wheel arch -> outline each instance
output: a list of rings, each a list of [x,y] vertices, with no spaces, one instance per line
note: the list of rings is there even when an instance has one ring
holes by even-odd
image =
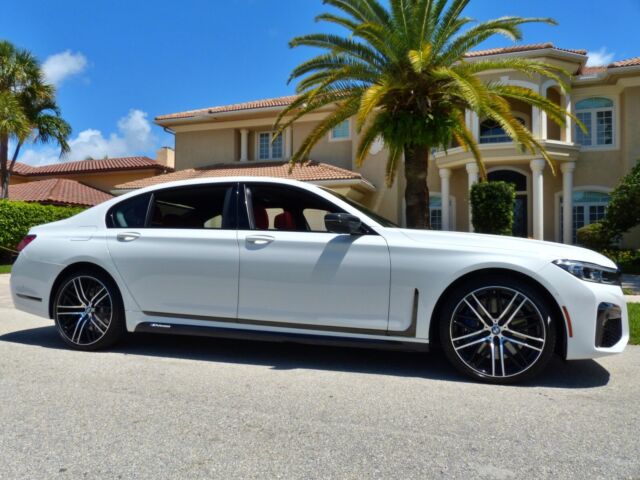
[[[81,271],[94,271],[99,272],[107,277],[112,281],[116,288],[119,296],[122,297],[122,293],[120,290],[118,283],[113,276],[104,268],[94,263],[83,261],[67,265],[58,275],[52,285],[49,297],[49,304],[48,306],[49,318],[53,318],[53,306],[55,301],[56,293],[62,282],[67,276],[73,273]]]
[[[556,352],[564,358],[566,358],[567,346],[567,335],[565,325],[565,319],[560,306],[548,289],[538,281],[532,277],[524,273],[506,268],[487,268],[469,272],[463,275],[450,284],[440,295],[432,312],[429,327],[429,346],[440,346],[439,330],[438,326],[442,308],[446,299],[458,286],[467,281],[478,279],[491,275],[500,275],[518,279],[526,283],[537,290],[540,295],[544,297],[552,309],[557,321],[555,322],[557,335]]]

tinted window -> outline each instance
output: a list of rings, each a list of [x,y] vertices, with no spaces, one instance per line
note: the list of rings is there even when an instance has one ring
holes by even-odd
[[[150,228],[158,228],[205,229],[235,229],[235,209],[231,207],[231,198],[232,186],[224,184],[177,188],[157,191],[153,195],[153,203],[150,216]]]
[[[110,209],[107,215],[107,226],[110,228],[144,228],[150,198],[151,194],[144,194],[136,196],[119,203]]]
[[[250,214],[252,230],[261,230],[305,231],[320,232],[327,232],[323,217],[328,213],[337,213],[343,211],[339,207],[312,193],[292,187],[263,184],[248,184],[247,189],[247,203]]]

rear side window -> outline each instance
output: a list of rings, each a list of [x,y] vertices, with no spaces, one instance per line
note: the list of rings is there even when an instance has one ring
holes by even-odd
[[[207,229],[235,229],[235,203],[231,201],[232,197],[233,186],[228,184],[211,185],[190,187],[183,187],[158,191],[154,192],[149,219],[149,228]]]
[[[107,214],[107,228],[144,228],[151,194],[143,194],[128,199],[112,207]]]

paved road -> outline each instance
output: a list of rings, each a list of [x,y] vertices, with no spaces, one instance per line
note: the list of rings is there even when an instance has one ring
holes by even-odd
[[[438,354],[427,355],[158,336],[133,336],[112,352],[78,353],[63,348],[50,322],[11,309],[6,290],[7,276],[0,278],[0,479],[39,478],[151,478],[155,479],[202,478],[479,478],[640,478],[640,347],[631,347],[620,357],[566,364],[556,360],[548,374],[532,383],[517,387],[498,387],[469,383],[454,372]]]

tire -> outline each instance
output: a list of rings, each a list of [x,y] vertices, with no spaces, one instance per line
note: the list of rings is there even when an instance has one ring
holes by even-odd
[[[462,373],[474,379],[488,383],[501,384],[517,383],[534,377],[544,369],[555,351],[556,337],[556,320],[553,310],[539,290],[524,280],[510,276],[492,274],[468,280],[456,287],[454,292],[445,299],[441,313],[439,330],[442,347],[448,360]]]
[[[63,341],[70,347],[76,350],[91,351],[103,349],[112,346],[126,333],[124,308],[120,293],[114,281],[106,274],[98,270],[85,269],[71,273],[63,278],[56,289],[52,311],[56,327]]]

